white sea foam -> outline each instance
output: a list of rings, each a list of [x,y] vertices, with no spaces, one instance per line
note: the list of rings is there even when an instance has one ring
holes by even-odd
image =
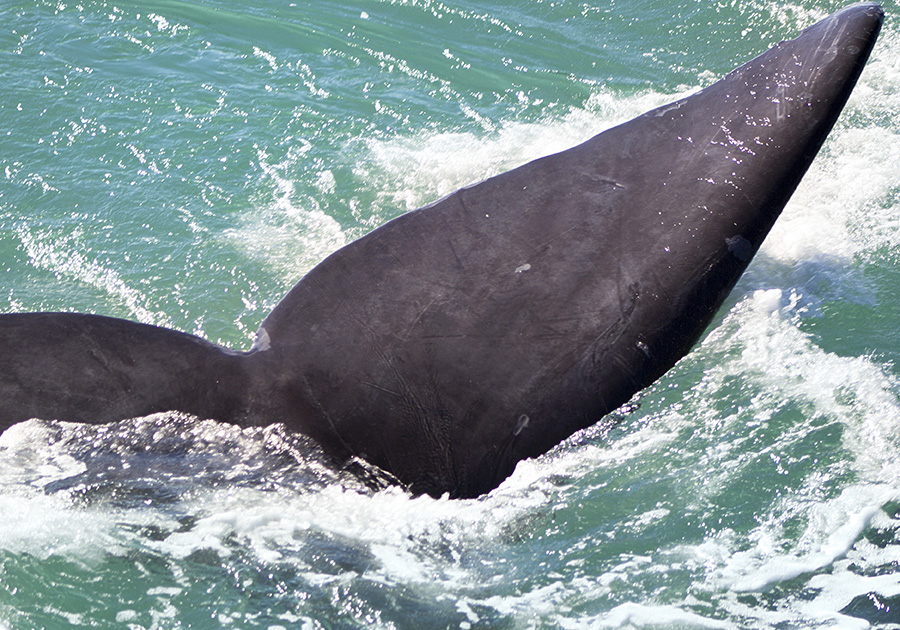
[[[123,535],[117,514],[102,506],[98,508],[80,505],[68,493],[47,491],[54,483],[75,477],[85,471],[85,464],[73,457],[60,437],[71,429],[36,421],[30,421],[13,425],[0,435],[0,549],[16,553],[26,553],[38,558],[63,557],[81,563],[96,564],[108,554],[122,554],[132,538],[131,534]],[[136,517],[146,525],[168,521],[152,513],[138,513]]]
[[[895,597],[900,595],[900,575],[893,571],[872,575],[860,575],[850,569],[854,564],[866,567],[881,567],[896,566],[900,559],[900,552],[896,547],[880,548],[867,541],[860,541],[852,549],[848,550],[847,557],[837,562],[834,572],[815,575],[810,579],[809,586],[819,592],[813,600],[799,605],[803,611],[816,618],[838,618],[836,612],[844,608],[860,595],[875,593],[883,597]],[[898,523],[883,524],[889,528],[896,530]]]
[[[843,297],[864,303],[875,300],[854,262],[859,258],[868,258],[878,249],[900,245],[900,229],[890,200],[900,179],[900,136],[878,128],[848,128],[836,130],[815,162],[761,248],[761,259],[749,271],[749,278],[757,282],[779,283],[819,290],[839,291]]]
[[[153,417],[135,423],[149,423],[148,443],[118,450],[117,440],[131,445],[135,431],[123,429],[117,438],[105,428],[30,421],[11,427],[0,438],[0,550],[42,558],[55,557],[89,565],[137,550],[170,559],[174,573],[162,584],[188,586],[177,567],[197,554],[213,554],[225,562],[237,562],[248,553],[256,562],[288,566],[311,584],[323,587],[338,579],[431,590],[438,584],[449,593],[463,589],[476,578],[462,559],[483,541],[503,539],[521,516],[545,505],[549,497],[539,490],[501,492],[478,500],[460,501],[414,497],[397,488],[370,494],[349,490],[337,483],[304,491],[289,489],[273,491],[268,486],[198,483],[175,502],[158,502],[146,491],[145,476],[164,485],[182,484],[178,454],[205,444],[221,444],[224,456],[233,453],[255,430],[246,431],[212,422],[195,423],[160,436],[151,429],[166,419]],[[118,489],[91,499],[91,486],[111,482],[103,467],[93,481],[77,481],[85,470],[82,453],[75,458],[65,449],[87,445],[101,453],[113,448]],[[328,548],[345,559],[344,571],[323,570],[308,559],[323,539],[331,541]],[[176,454],[170,465],[163,459],[158,470],[142,468],[146,452],[160,444],[162,458],[170,450]],[[107,497],[127,496],[136,490],[148,500],[132,507],[111,506]],[[160,609],[176,615],[171,593],[159,591]],[[190,514],[191,527],[184,527],[183,514]],[[157,532],[152,538],[142,534],[147,528]],[[245,446],[256,453],[256,441]],[[217,457],[213,452],[203,455],[204,460]],[[270,462],[273,472],[279,462]]]
[[[804,617],[842,626],[859,622],[839,612],[853,598],[872,591],[891,597],[897,581],[866,579],[848,568],[844,559],[853,554],[858,572],[884,564],[883,551],[866,546],[862,533],[885,519],[884,506],[900,498],[900,468],[895,455],[900,444],[900,405],[896,380],[870,357],[844,357],[821,350],[810,335],[799,330],[803,308],[798,294],[772,289],[755,291],[742,300],[704,342],[700,353],[710,352],[719,359],[697,386],[697,392],[716,400],[735,377],[744,382],[745,397],[756,391],[753,408],[713,422],[720,437],[715,448],[700,456],[701,467],[711,478],[704,477],[705,488],[715,496],[718,486],[726,487],[737,472],[768,453],[777,466],[793,466],[801,462],[780,462],[780,454],[820,427],[840,427],[846,458],[831,471],[825,466],[816,467],[801,486],[775,500],[747,537],[723,529],[697,546],[674,551],[677,557],[689,557],[706,571],[710,593],[760,592],[809,574],[811,588],[822,591],[813,602],[786,606],[774,616],[782,623]],[[762,434],[766,424],[787,402],[807,410],[769,444]],[[761,610],[746,610],[736,599],[725,597],[726,607],[736,614],[748,615],[762,622]],[[831,489],[833,476],[846,477],[849,471],[859,481],[843,487],[835,497]],[[743,445],[747,439],[760,446],[749,452]],[[701,408],[711,419],[722,413]]]
[[[759,592],[779,583],[832,566],[851,551],[862,533],[880,512],[883,504],[900,497],[900,492],[889,486],[858,485],[845,488],[838,498],[823,502],[810,502],[806,505],[808,524],[789,554],[778,552],[783,534],[780,521],[784,514],[772,514],[754,534],[755,546],[745,551],[735,552],[728,560],[720,575],[729,588],[739,592],[746,591]]]
[[[896,379],[869,357],[844,357],[821,350],[810,336],[797,328],[799,299],[795,294],[786,295],[779,289],[754,292],[736,307],[721,326],[704,341],[704,345],[741,349],[739,354],[708,371],[708,380],[716,381],[736,375],[755,383],[769,396],[811,404],[815,411],[807,421],[819,423],[821,418],[842,424],[844,441],[860,476],[875,483],[900,483],[900,466],[893,454],[900,445],[900,403]]]
[[[266,181],[270,182],[271,198],[263,200],[259,206],[243,216],[240,227],[226,230],[223,237],[252,257],[265,262],[289,283],[295,282],[327,255],[346,244],[347,239],[339,223],[322,210],[316,198],[311,196],[299,196],[296,192],[296,185],[289,172],[311,147],[308,143],[298,143],[280,163],[271,164],[269,154],[258,148],[258,164]],[[323,195],[334,191],[334,176],[327,168],[317,172],[316,186]]]
[[[572,109],[563,115],[536,122],[506,122],[490,133],[467,131],[425,131],[416,135],[367,140],[368,154],[361,159],[355,170],[356,174],[379,190],[379,204],[387,210],[412,210],[443,197],[457,189],[477,182],[535,159],[570,148],[612,126],[680,96],[649,92],[629,98],[624,98],[600,89],[582,107]]]

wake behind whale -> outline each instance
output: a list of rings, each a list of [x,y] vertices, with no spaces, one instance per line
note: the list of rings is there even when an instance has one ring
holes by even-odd
[[[496,487],[522,459],[541,454],[581,428],[594,424],[664,373],[690,350],[753,256],[835,122],[874,44],[884,14],[876,4],[861,4],[835,14],[753,60],[706,89],[609,130],[572,149],[533,162],[457,192],[436,203],[399,217],[331,255],[298,283],[264,321],[252,350],[237,354],[185,333],[100,316],[66,313],[0,315],[0,429],[33,417],[99,423],[173,410],[241,425],[280,423],[308,437],[339,463],[358,457],[394,475],[414,492],[470,498]]]

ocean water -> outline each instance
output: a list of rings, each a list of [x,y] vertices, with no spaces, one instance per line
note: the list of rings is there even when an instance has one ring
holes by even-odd
[[[0,434],[0,628],[304,628],[779,628],[900,628],[900,4],[890,0],[881,38],[841,120],[759,254],[696,349],[641,397],[612,431],[586,430],[539,459],[523,462],[502,487],[476,500],[412,498],[396,488],[377,490],[318,465],[315,446],[277,426],[247,430],[169,413],[95,428],[34,419]],[[0,312],[67,310],[104,314],[177,328],[238,349],[247,349],[258,324],[291,286],[327,254],[389,219],[475,181],[580,142],[604,129],[710,82],[844,4],[827,0],[585,0],[245,2],[233,0],[1,0],[0,16]]]

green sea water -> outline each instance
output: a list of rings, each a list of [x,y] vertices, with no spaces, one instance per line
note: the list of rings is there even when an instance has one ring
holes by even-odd
[[[698,347],[648,391],[612,431],[586,430],[540,459],[524,462],[503,486],[476,501],[413,498],[394,488],[374,493],[315,465],[305,442],[274,427],[248,430],[168,414],[94,428],[31,420],[0,435],[0,628],[510,628],[900,628],[900,4],[890,0],[881,38],[842,118],[779,222]],[[743,62],[844,5],[826,0],[659,0],[446,2],[423,0],[311,2],[0,0],[0,312],[70,310],[111,315],[175,328],[246,350],[259,323],[292,285],[326,255],[395,216],[539,156],[567,148],[615,124],[712,82]]]

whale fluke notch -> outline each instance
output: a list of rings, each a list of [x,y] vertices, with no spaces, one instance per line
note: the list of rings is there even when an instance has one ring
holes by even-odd
[[[471,498],[497,487],[522,459],[542,454],[576,431],[598,421],[662,375],[690,350],[754,255],[836,121],[874,45],[884,15],[877,3],[849,6],[773,48],[707,88],[606,131],[572,149],[540,159],[457,192],[429,206],[403,215],[332,254],[302,279],[263,322],[256,347],[236,354],[187,334],[99,316],[53,313],[0,315],[0,429],[31,417],[100,423],[172,409],[241,425],[280,422],[313,438],[338,461],[359,456],[393,474],[413,492]]]

